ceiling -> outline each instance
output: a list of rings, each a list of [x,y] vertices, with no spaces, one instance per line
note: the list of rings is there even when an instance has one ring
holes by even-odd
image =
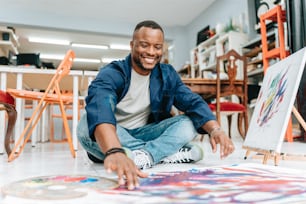
[[[43,0],[39,1],[35,0],[11,0],[6,2],[6,10],[0,14],[0,24],[5,25],[14,26],[20,45],[18,49],[20,53],[40,53],[41,55],[50,54],[54,55],[57,54],[63,55],[71,46],[56,45],[36,43],[32,43],[27,40],[29,36],[67,40],[71,42],[102,45],[119,44],[129,45],[132,31],[136,23],[145,19],[152,19],[156,21],[164,27],[170,28],[174,28],[178,26],[186,26],[207,8],[207,7],[216,0],[190,0],[186,1],[170,0],[156,0],[152,1],[136,0],[89,0],[85,1],[81,0]],[[112,50],[114,49],[103,50],[72,47],[78,58],[101,59],[102,57],[117,58],[123,58],[130,52],[127,50]],[[73,68],[76,69],[87,69],[96,70],[104,64],[102,63],[81,63],[75,62]],[[56,67],[60,60],[40,59],[46,62],[53,62]]]

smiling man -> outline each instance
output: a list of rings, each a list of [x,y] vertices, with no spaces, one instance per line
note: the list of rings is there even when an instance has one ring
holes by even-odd
[[[125,184],[125,179],[128,188],[133,189],[138,186],[138,177],[144,177],[148,176],[140,170],[151,167],[159,163],[192,163],[203,159],[203,149],[191,141],[199,134],[209,133],[213,152],[217,151],[217,144],[220,144],[220,157],[224,158],[234,151],[233,143],[220,127],[208,106],[199,95],[192,93],[188,87],[184,85],[176,71],[171,65],[160,63],[163,54],[164,32],[160,25],[153,21],[147,20],[136,25],[130,45],[131,53],[124,60],[112,62],[101,69],[95,80],[90,84],[86,101],[86,113],[79,122],[77,134],[80,142],[93,162],[104,163],[104,167],[109,171],[116,171],[119,184]],[[173,106],[186,114],[171,116],[171,110]]]

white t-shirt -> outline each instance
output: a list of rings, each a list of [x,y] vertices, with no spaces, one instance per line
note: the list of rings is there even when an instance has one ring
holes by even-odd
[[[147,123],[150,112],[150,90],[149,92],[150,75],[144,76],[139,74],[132,68],[131,77],[131,81],[130,86],[127,93],[121,101],[117,104],[116,109],[115,116],[118,124],[128,129],[132,129],[140,127],[146,125]]]

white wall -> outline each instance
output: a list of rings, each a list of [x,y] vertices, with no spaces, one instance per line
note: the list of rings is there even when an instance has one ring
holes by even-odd
[[[219,23],[227,24],[230,22],[230,18],[236,19],[239,20],[239,15],[243,14],[247,17],[247,1],[245,0],[216,0],[210,7],[194,20],[191,24],[187,26],[186,31],[187,29],[187,37],[189,45],[189,49],[195,48],[196,44],[197,32],[199,31],[208,25],[211,27],[209,28],[215,28],[218,22]],[[247,18],[246,21],[244,22],[248,22]],[[189,56],[189,51],[188,54]]]
[[[173,50],[174,55],[172,64],[176,69],[180,69],[185,63],[185,62],[190,60],[190,55],[189,53],[192,48],[196,46],[196,42],[197,32],[209,24],[213,28],[219,21],[225,24],[229,22],[229,18],[233,17],[238,18],[241,13],[247,14],[247,5],[249,0],[216,0],[213,4],[192,22],[188,25],[184,27],[164,27],[166,40],[173,42],[174,47]],[[22,7],[14,7],[10,8],[8,3],[5,10],[4,8],[0,13],[0,23],[6,23],[12,25],[26,25],[61,29],[65,29],[79,31],[85,31],[102,33],[116,35],[131,36],[135,25],[125,23],[123,24],[119,22],[105,21],[101,22],[96,19],[88,19],[80,17],[79,19],[72,18],[68,15],[61,18],[52,18],[52,16],[56,15],[56,11],[52,11],[52,13],[46,13],[33,10],[33,12],[27,11],[25,14]],[[15,15],[23,13],[25,15]],[[189,6],[187,2],[185,6]]]
[[[252,10],[254,5],[254,0],[216,0],[209,8],[204,11],[195,19],[188,25],[184,27],[176,28],[172,28],[167,31],[173,39],[174,46],[174,62],[173,64],[176,69],[180,69],[184,65],[186,61],[190,61],[190,50],[196,46],[197,33],[202,29],[208,25],[210,25],[210,28],[215,28],[217,23],[222,23],[227,25],[232,17],[234,20],[239,21],[240,15],[244,16],[245,27],[246,31],[250,37],[251,40],[254,36],[253,25],[249,26],[248,10]],[[248,5],[250,5],[250,1],[253,1],[251,8],[248,8]],[[255,15],[251,11],[250,15]]]

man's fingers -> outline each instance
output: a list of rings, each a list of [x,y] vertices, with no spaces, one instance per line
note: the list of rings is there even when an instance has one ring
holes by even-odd
[[[127,187],[129,190],[133,190],[135,187],[139,186],[138,180],[136,172],[135,167],[133,167],[125,169],[125,174],[127,182]]]
[[[120,185],[124,185],[125,183],[124,174],[123,170],[119,168],[117,171],[118,179],[118,184]]]
[[[232,142],[230,140],[229,142],[225,142],[224,146],[223,144],[222,146],[224,147],[220,149],[223,149],[223,153],[222,153],[221,157],[224,158],[231,154],[231,152],[232,154],[235,148]]]
[[[217,150],[217,147],[216,142],[214,138],[210,138],[210,142],[212,149],[212,150],[214,154]]]
[[[138,169],[137,170],[137,175],[142,178],[144,178],[148,177],[148,173],[146,173]]]

